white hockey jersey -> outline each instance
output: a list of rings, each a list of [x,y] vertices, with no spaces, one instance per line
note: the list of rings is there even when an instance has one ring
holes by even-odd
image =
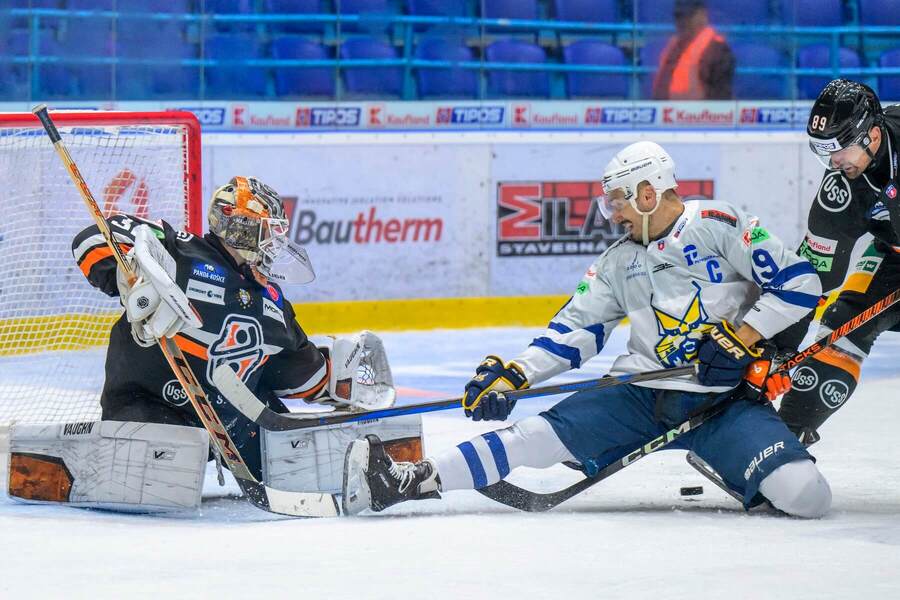
[[[736,326],[746,322],[767,339],[803,317],[816,306],[822,289],[812,264],[790,251],[754,218],[721,201],[686,201],[684,210],[667,235],[645,247],[627,237],[615,242],[591,266],[566,305],[554,316],[545,333],[513,361],[521,366],[532,385],[567,370],[576,368],[600,352],[610,332],[626,316],[632,325],[626,353],[616,359],[610,372],[615,376],[695,363],[699,341],[715,324],[724,320]],[[691,375],[636,384],[656,388],[714,392],[725,391],[729,388],[703,386]]]

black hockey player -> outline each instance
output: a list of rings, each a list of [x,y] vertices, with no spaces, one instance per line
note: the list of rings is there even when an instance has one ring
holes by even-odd
[[[824,294],[841,287],[838,298],[824,313],[819,334],[824,334],[858,314],[900,285],[900,175],[898,171],[898,143],[900,139],[900,106],[890,106],[883,110],[875,92],[865,84],[837,78],[824,88],[812,108],[807,128],[811,148],[827,168],[808,218],[808,231],[799,251],[818,271]],[[782,400],[780,415],[791,429],[809,444],[818,438],[817,429],[852,396],[859,380],[861,364],[868,354],[876,338],[884,331],[895,330],[900,320],[900,311],[895,307],[837,342],[834,348],[823,351],[795,372],[792,379],[792,389]],[[859,241],[866,233],[874,236],[870,243]],[[805,332],[794,328],[797,338]],[[858,242],[865,246],[853,252]]]
[[[156,223],[123,214],[108,218],[115,238],[127,250],[139,277],[134,287],[129,288],[96,225],[78,233],[73,243],[73,256],[90,283],[110,296],[120,296],[126,311],[112,328],[105,367],[105,383],[101,397],[103,421],[155,423],[199,427],[203,426],[155,341],[162,336],[173,337],[212,401],[218,398],[210,377],[215,367],[229,363],[242,379],[272,410],[287,412],[280,398],[301,398],[308,401],[352,403],[351,398],[338,398],[335,389],[339,374],[333,370],[328,351],[311,343],[295,319],[294,311],[276,281],[306,283],[315,277],[305,252],[287,242],[288,223],[281,200],[276,192],[253,177],[236,177],[213,193],[208,214],[210,232],[201,238],[175,230],[165,222]],[[260,477],[259,429],[221,399],[215,405],[235,444],[256,478]],[[202,321],[202,326],[181,321],[160,299],[158,290],[173,282],[182,290]]]

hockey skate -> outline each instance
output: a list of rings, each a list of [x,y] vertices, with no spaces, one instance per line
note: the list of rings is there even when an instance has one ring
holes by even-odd
[[[395,462],[385,451],[381,440],[376,436],[370,434],[351,443],[345,457],[343,487],[343,509],[345,515],[355,515],[366,509],[379,512],[390,506],[407,500],[440,498],[439,489],[440,482],[434,465],[426,460],[415,463],[405,462]]]

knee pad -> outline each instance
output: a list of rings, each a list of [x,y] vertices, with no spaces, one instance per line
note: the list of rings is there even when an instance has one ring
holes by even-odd
[[[858,383],[861,361],[853,356],[829,347],[815,355],[808,363],[801,366],[796,370],[792,378],[792,389],[782,399],[779,414],[791,430],[798,435],[805,429],[815,431],[835,412],[840,408],[853,393]]]
[[[792,516],[807,518],[819,518],[825,515],[831,506],[832,494],[828,483],[811,460],[803,459],[784,464],[765,477],[760,484],[759,491],[778,509]]]

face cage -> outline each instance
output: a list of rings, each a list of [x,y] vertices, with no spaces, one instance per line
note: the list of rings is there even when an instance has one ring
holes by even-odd
[[[272,266],[289,242],[287,235],[289,230],[289,223],[288,219],[266,218],[261,218],[259,224],[258,250],[259,254],[258,270],[265,276],[271,275]]]

